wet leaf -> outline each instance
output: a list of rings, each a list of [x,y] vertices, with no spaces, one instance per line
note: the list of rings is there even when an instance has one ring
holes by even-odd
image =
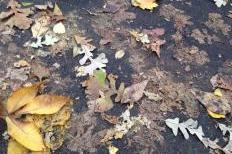
[[[131,1],[133,6],[140,7],[141,9],[145,9],[152,10],[159,5],[156,3],[156,0],[133,0]]]
[[[148,82],[148,80],[145,80],[145,81],[135,84],[132,85],[132,86],[125,88],[121,101],[123,103],[130,103],[128,102],[133,103],[139,101],[142,97],[145,89]]]
[[[9,26],[9,27],[13,28],[14,26],[19,28],[20,29],[26,29],[30,28],[31,24],[32,24],[32,20],[29,18],[27,17],[33,13],[30,8],[21,8],[21,5],[17,2],[14,0],[10,0],[8,4],[9,11],[7,12],[2,12],[0,15],[0,20],[4,21],[4,24]]]
[[[48,95],[40,95],[30,100],[30,101],[27,105],[18,111],[17,114],[53,114],[59,111],[63,106],[69,102],[70,102],[70,99],[67,97],[62,96]]]
[[[7,154],[27,154],[29,152],[28,149],[27,149],[20,144],[16,141],[12,139],[11,138],[8,142]]]
[[[42,83],[38,83],[33,85],[32,86],[26,87],[21,88],[14,92],[12,94],[8,99],[6,105],[7,110],[9,114],[14,112],[26,105],[26,104],[30,102],[30,100],[34,99],[34,98],[37,94]]]
[[[41,135],[39,130],[33,123],[29,122],[24,122],[18,121],[9,117],[6,117],[7,127],[7,131],[9,135],[22,145],[27,148],[33,151],[43,151],[45,148],[43,141],[42,135]]]

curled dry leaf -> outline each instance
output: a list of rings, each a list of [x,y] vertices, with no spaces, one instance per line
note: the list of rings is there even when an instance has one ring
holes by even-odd
[[[123,103],[133,103],[139,101],[142,97],[145,89],[148,82],[148,80],[145,80],[145,81],[135,84],[132,85],[132,86],[125,88],[121,101]]]
[[[30,102],[26,104],[25,107],[24,107],[17,112],[17,114],[53,114],[59,111],[66,103],[70,102],[70,99],[66,97],[62,96],[48,95],[40,95],[34,98],[28,101]]]
[[[30,28],[31,23],[32,25],[32,20],[29,18],[27,17],[33,13],[30,8],[21,8],[21,5],[17,2],[14,0],[10,0],[8,4],[8,8],[11,9],[7,12],[2,12],[0,15],[0,20],[5,20],[4,24],[7,25],[12,28],[13,27],[15,26],[19,28],[20,29],[26,29]]]
[[[39,129],[33,124],[35,123],[27,122],[23,122],[13,119],[9,117],[6,117],[7,127],[7,131],[9,135],[22,145],[27,148],[33,151],[41,151],[45,150],[45,144],[44,146],[42,135],[41,136]]]
[[[16,111],[27,104],[28,102],[29,104],[30,100],[34,99],[34,98],[37,94],[39,90],[41,85],[42,85],[42,83],[38,83],[33,85],[32,86],[21,88],[14,92],[12,94],[7,101],[6,106],[8,113],[10,114]]]
[[[8,145],[7,154],[25,154],[29,152],[28,149],[27,149],[20,144],[16,141],[12,139],[11,139],[8,141]]]

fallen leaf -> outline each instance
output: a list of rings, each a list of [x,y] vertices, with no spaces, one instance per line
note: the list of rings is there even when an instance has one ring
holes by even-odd
[[[63,14],[58,5],[56,4],[58,3],[55,3],[54,10],[53,9],[53,14],[56,16],[63,16]]]
[[[14,63],[14,67],[18,68],[25,67],[29,67],[30,65],[27,61],[23,60],[19,60],[19,61]]]
[[[228,2],[228,0],[214,0],[214,1],[218,8],[219,7],[220,8],[222,6],[226,6],[226,5]]]
[[[33,62],[31,66],[31,68],[33,75],[34,75],[40,79],[41,82],[44,78],[46,78],[50,76],[50,72],[49,69],[44,66],[43,66],[38,63]]]
[[[48,27],[51,22],[51,17],[48,16],[48,15],[44,15],[42,16],[37,19],[35,19],[35,23],[33,24],[31,28],[32,34],[33,37],[36,38],[41,36],[45,34],[49,29],[49,27]]]
[[[57,23],[55,26],[54,24],[53,31],[55,33],[60,34],[64,34],[66,32],[65,27],[62,22]]]
[[[59,111],[63,106],[69,102],[70,102],[70,99],[66,97],[62,96],[50,95],[40,95],[38,96],[37,96],[31,100],[29,100],[29,103],[28,103],[21,109],[17,112],[15,113],[18,114],[53,114]]]
[[[231,112],[231,107],[228,99],[222,96],[222,97],[215,96],[214,94],[210,93],[204,93],[204,94],[201,99],[200,97],[198,100],[206,107],[206,108],[210,116],[211,114],[211,116],[216,118],[218,117],[222,118],[226,116],[225,115]]]
[[[86,91],[87,97],[91,100],[95,100],[100,97],[99,91],[104,91],[106,89],[105,84],[106,76],[106,72],[105,72],[101,70],[98,70],[94,71],[93,77],[92,75],[90,78],[81,84],[83,85],[81,86],[86,87]]]
[[[115,58],[117,59],[121,59],[125,54],[124,50],[120,50],[115,53]]]
[[[204,134],[201,126],[198,127],[198,122],[193,120],[192,118],[191,120],[191,118],[184,122],[180,123],[179,122],[179,118],[174,118],[176,119],[166,119],[165,122],[168,127],[171,128],[175,136],[177,136],[178,130],[179,128],[180,130],[184,136],[185,139],[189,139],[189,137],[188,130],[189,132],[189,133],[193,135],[195,134],[201,142],[203,140]]]
[[[27,149],[20,144],[16,141],[12,139],[11,138],[8,142],[7,154],[27,154],[29,152],[28,149]]]
[[[211,84],[213,87],[214,88],[219,88],[228,90],[232,91],[232,76],[228,75],[224,75],[220,73],[219,73],[215,75],[210,79]]]
[[[40,88],[42,83],[38,83],[31,86],[27,87],[25,87],[21,88],[14,92],[12,94],[8,99],[6,105],[7,110],[9,114],[10,114],[16,111],[27,104],[27,103],[31,101],[30,100],[34,99],[34,98],[37,94]]]
[[[29,2],[21,2],[22,6],[27,7],[33,5],[33,3]]]
[[[32,19],[31,19],[27,17],[33,13],[30,8],[21,8],[21,5],[17,2],[14,0],[10,0],[7,8],[11,9],[7,12],[2,12],[0,15],[0,20],[5,22],[4,23],[4,24],[10,26],[12,29],[14,26],[19,28],[20,29],[26,29],[30,28],[30,27],[32,23]]]
[[[125,88],[121,101],[123,103],[133,103],[139,101],[142,97],[145,89],[148,82],[148,80],[145,80],[145,81],[135,84],[132,85],[132,86]]]
[[[145,9],[152,10],[159,5],[156,3],[156,0],[133,0],[131,1],[133,6],[139,7],[144,10]]]
[[[150,43],[150,41],[148,35],[144,33],[140,33],[136,31],[132,30],[134,31],[130,31],[130,33],[136,40],[136,41],[140,42],[144,44],[146,44]]]
[[[109,147],[108,145],[109,154],[116,154],[117,153],[119,149],[118,148],[111,145]]]
[[[44,37],[37,37],[37,41],[30,44],[31,47],[36,48],[43,47],[43,45],[49,46],[54,45],[57,41],[58,43],[59,39],[55,37],[51,36],[53,35],[47,35],[46,33],[45,38],[45,39],[43,42],[42,39]]]
[[[7,131],[9,135],[22,145],[27,148],[33,151],[43,151],[45,148],[45,144],[44,146],[42,135],[41,135],[39,130],[33,123],[29,122],[23,122],[15,120],[9,117],[6,117],[7,127]]]
[[[106,67],[106,63],[108,63],[108,59],[106,58],[105,53],[101,53],[98,57],[94,59],[90,59],[90,63],[91,62],[89,65],[77,67],[76,69],[77,73],[77,76],[84,76],[90,74],[88,75],[93,75],[93,72],[96,70],[101,69],[99,70],[104,70],[105,72],[104,67]]]
[[[218,87],[216,90],[215,88],[214,94],[215,96],[222,97],[223,95],[220,89]]]
[[[102,113],[101,115],[102,119],[103,119],[112,124],[117,124],[119,121],[119,117],[105,114],[106,113]]]
[[[215,113],[209,110],[207,110],[208,114],[212,117],[217,119],[224,118],[225,118],[225,115],[221,114]]]

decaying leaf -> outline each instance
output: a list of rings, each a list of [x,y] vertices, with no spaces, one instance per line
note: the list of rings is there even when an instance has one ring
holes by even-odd
[[[41,82],[44,78],[46,78],[50,76],[50,72],[49,69],[44,66],[43,66],[38,63],[35,63],[35,62],[31,64],[31,66],[32,74],[40,79]]]
[[[35,38],[39,37],[43,35],[48,31],[49,27],[48,27],[51,22],[51,17],[47,15],[44,15],[36,19],[34,24],[33,24],[31,28],[32,34],[33,37]]]
[[[102,118],[103,119],[107,121],[112,124],[117,124],[119,121],[119,117],[105,114],[106,113],[103,113],[101,114]]]
[[[53,114],[59,111],[66,103],[70,102],[70,99],[66,97],[62,96],[48,95],[40,95],[35,97],[31,100],[27,100],[30,102],[26,104],[25,107],[24,107],[17,112],[17,114]]]
[[[145,89],[148,82],[148,80],[145,80],[145,81],[135,84],[132,85],[132,86],[125,88],[121,101],[123,103],[133,103],[139,101],[142,97]]]
[[[9,114],[14,112],[18,110],[19,109],[24,106],[32,100],[37,94],[41,85],[41,83],[40,83],[27,87],[21,88],[14,92],[12,94],[8,99],[6,105],[7,110]]]
[[[25,147],[33,151],[41,151],[45,150],[45,144],[44,146],[42,135],[41,135],[39,130],[33,123],[29,122],[23,122],[13,119],[9,117],[6,117],[7,127],[7,131],[10,136]]]
[[[30,8],[21,8],[21,6],[18,2],[14,0],[10,0],[8,4],[9,11],[7,12],[2,12],[0,15],[0,20],[5,20],[4,24],[7,25],[12,28],[14,26],[19,28],[20,29],[26,29],[30,28],[31,23],[32,25],[32,20],[29,18],[27,17],[33,13]]]
[[[232,76],[228,75],[224,75],[220,73],[219,73],[215,75],[210,79],[211,84],[213,87],[214,88],[220,88],[232,91]]]
[[[131,1],[133,6],[140,7],[141,9],[145,9],[152,10],[159,5],[156,3],[156,0],[133,0]]]
[[[222,97],[215,96],[214,94],[210,93],[205,93],[203,97],[198,100],[206,107],[206,108],[209,114],[210,115],[215,118],[225,118],[225,115],[231,112],[231,107],[228,99],[222,96]]]
[[[28,149],[27,149],[20,144],[16,141],[12,139],[11,139],[8,141],[8,145],[7,154],[25,154],[29,152]]]
[[[143,125],[149,128],[150,126],[150,121],[145,117],[141,115],[140,115],[136,117],[131,117],[130,114],[130,109],[127,109],[125,112],[124,111],[120,117],[123,119],[116,124],[114,128],[108,129],[105,136],[104,137],[101,141],[101,142],[105,142],[109,141],[113,139],[120,139],[126,134],[130,131],[132,131],[136,132],[139,128],[142,124]]]

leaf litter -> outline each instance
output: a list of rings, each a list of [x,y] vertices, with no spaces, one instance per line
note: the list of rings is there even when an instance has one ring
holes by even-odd
[[[116,51],[114,57],[121,62],[128,58],[121,59],[127,51],[130,57],[132,52],[140,51],[143,56],[141,49],[155,52],[162,64],[166,53],[160,51],[168,38],[164,35],[167,29],[149,27],[148,29],[132,30],[119,23],[126,22],[136,22],[134,12],[129,12],[131,5],[143,9],[148,13],[158,7],[157,1],[153,0],[140,1],[136,0],[125,2],[107,0],[102,9],[82,10],[93,17],[89,19],[93,29],[101,38],[99,42],[100,50],[98,50],[98,40],[90,39],[90,36],[86,36],[79,26],[74,27],[79,30],[72,31],[68,25],[71,19],[66,18],[57,4],[47,3],[43,5],[35,5],[31,3],[21,3],[11,0],[8,6],[8,12],[0,13],[1,22],[8,26],[3,28],[3,34],[14,36],[14,27],[21,29],[31,29],[33,39],[24,44],[25,49],[35,51],[44,57],[52,55],[64,56],[64,51],[74,48],[72,53],[77,62],[73,68],[79,81],[79,77],[86,76],[82,86],[85,90],[87,111],[82,111],[71,116],[71,100],[67,97],[56,95],[41,94],[40,88],[44,79],[55,80],[55,83],[65,84],[68,79],[61,81],[61,77],[46,65],[40,64],[34,55],[30,54],[32,60],[23,60],[19,55],[5,77],[3,90],[8,90],[7,86],[11,86],[13,80],[20,81],[17,86],[25,82],[27,86],[13,92],[6,103],[7,114],[0,115],[6,119],[9,137],[8,153],[12,153],[14,147],[19,153],[34,151],[42,151],[48,153],[52,150],[57,150],[68,137],[67,147],[72,151],[85,152],[97,152],[99,146],[104,145],[110,153],[117,153],[122,148],[112,144],[115,140],[119,140],[127,136],[129,143],[136,143],[144,148],[143,152],[155,150],[154,140],[162,143],[163,137],[160,133],[165,130],[159,123],[165,122],[173,131],[176,136],[179,129],[187,140],[194,133],[204,145],[213,149],[219,149],[227,153],[231,153],[230,139],[226,146],[222,148],[217,144],[217,140],[211,140],[205,137],[201,126],[191,118],[184,122],[180,123],[178,118],[164,120],[168,112],[173,112],[175,107],[189,117],[195,117],[199,114],[198,105],[199,101],[205,107],[209,115],[213,118],[226,118],[230,111],[230,76],[218,74],[212,77],[211,81],[214,91],[210,92],[203,92],[197,89],[193,88],[191,84],[175,82],[169,73],[156,69],[148,69],[142,68],[139,74],[134,75],[130,86],[124,84],[118,76],[109,73],[108,67],[111,63],[108,53],[98,52],[109,47]],[[202,44],[213,44],[222,40],[221,35],[210,32],[212,31],[226,35],[230,34],[230,26],[222,21],[221,16],[213,13],[209,14],[209,21],[204,24],[204,29],[196,29],[188,31],[188,26],[192,25],[191,17],[187,15],[185,11],[176,8],[170,4],[161,4],[159,11],[160,15],[170,22],[174,22],[176,32],[171,39],[175,40],[174,57],[181,63],[192,65],[207,65],[210,61],[207,53],[200,47],[183,43],[185,32],[190,32],[187,37],[192,37]],[[223,135],[227,132],[231,133],[231,128],[219,123],[219,128],[223,131]],[[119,106],[128,108],[117,115],[111,112]],[[110,125],[109,127],[101,126],[100,131],[98,124],[99,117]],[[52,62],[57,70],[63,67],[62,63]],[[36,79],[42,82],[31,85],[28,81]],[[215,1],[218,6],[225,5],[225,1]],[[138,108],[138,114],[134,115],[131,108]],[[86,17],[77,11],[77,17]],[[12,101],[18,102],[18,105],[9,105]],[[20,136],[18,132],[20,126],[23,131]],[[23,20],[19,20],[16,16],[20,16]],[[70,126],[70,132],[65,132]],[[146,60],[142,59],[143,66]],[[29,92],[34,88],[34,93]],[[24,140],[27,136],[30,140]],[[21,97],[12,99],[10,97]],[[121,70],[121,66],[117,69]]]

